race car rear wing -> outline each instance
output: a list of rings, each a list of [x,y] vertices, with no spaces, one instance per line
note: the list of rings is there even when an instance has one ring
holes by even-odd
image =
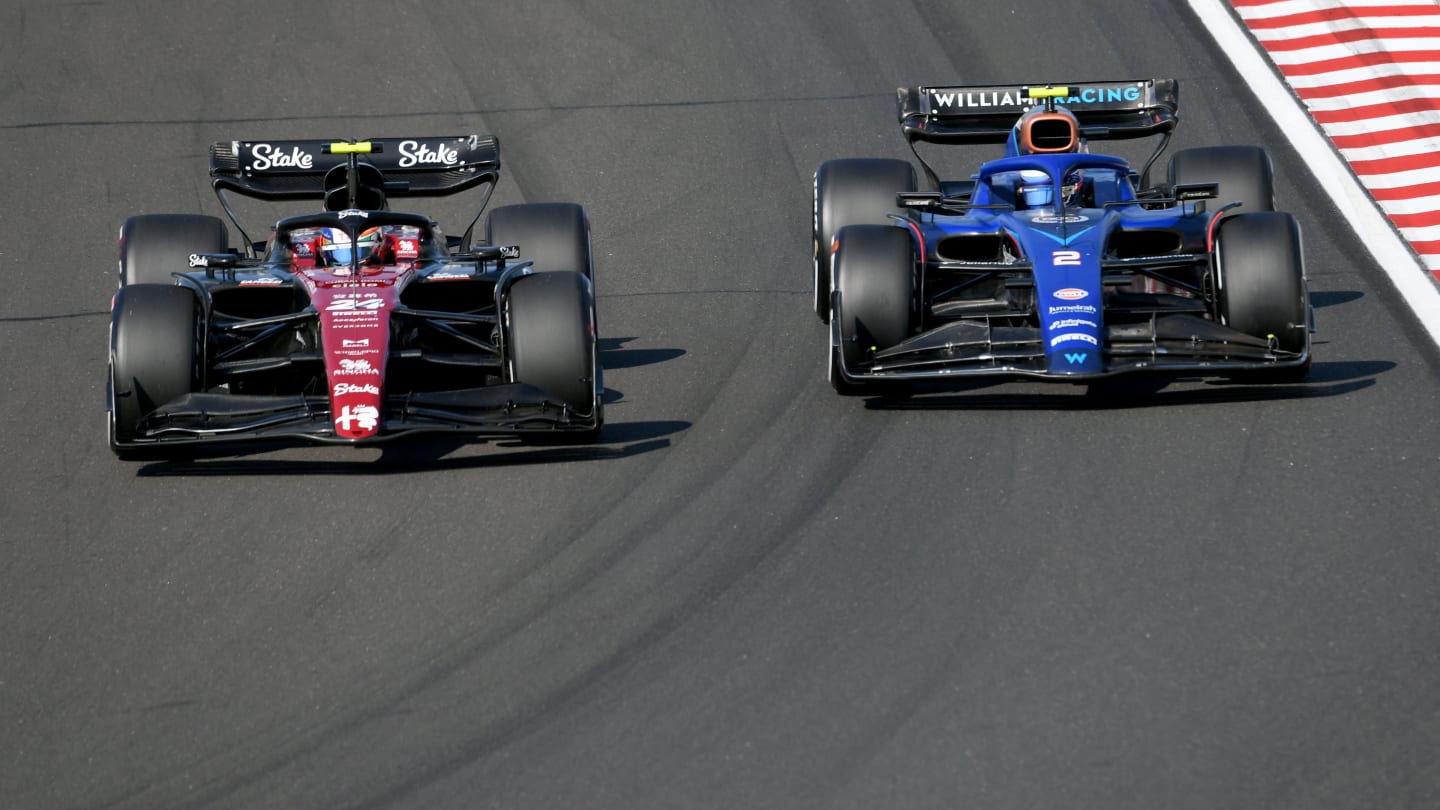
[[[242,235],[247,255],[257,255],[264,245],[249,238],[226,197],[227,190],[263,200],[320,199],[328,211],[347,207],[384,209],[389,196],[444,196],[484,185],[477,213],[458,243],[468,248],[475,227],[498,181],[500,162],[498,139],[493,136],[472,135],[359,141],[308,140],[234,141],[214,143],[210,150],[210,181],[228,217]]]
[[[1029,96],[1030,88],[1065,87],[1069,93],[1054,100],[1075,114],[1085,138],[1095,140],[1136,138],[1170,133],[1178,122],[1178,82],[1172,78],[1113,82],[1092,82],[1046,85],[1002,85],[934,87],[921,86],[897,88],[897,107],[899,122],[908,141],[969,144],[1005,143],[1018,117],[1040,101]]]
[[[1118,140],[1159,135],[1160,140],[1140,171],[1141,185],[1148,185],[1149,170],[1167,146],[1170,134],[1178,123],[1178,81],[1174,79],[1151,79],[1130,81],[1040,85],[998,85],[933,87],[921,86],[897,88],[897,116],[907,141],[932,185],[939,189],[941,180],[916,148],[917,142],[945,144],[1006,144],[1020,115],[1043,100],[1031,97],[1030,89],[1064,90],[1063,95],[1054,95],[1055,102],[1075,114],[1082,137],[1088,140]]]
[[[210,177],[215,191],[229,190],[264,200],[323,199],[327,190],[323,183],[328,171],[347,162],[348,156],[328,150],[335,140],[272,140],[264,141],[228,141],[213,144],[210,150]],[[456,193],[496,179],[500,165],[498,140],[493,136],[461,136],[372,140],[363,161],[374,166],[384,176],[387,196],[438,196]]]

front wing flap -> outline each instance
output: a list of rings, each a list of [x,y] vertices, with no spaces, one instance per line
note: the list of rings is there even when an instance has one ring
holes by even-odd
[[[980,320],[955,321],[914,336],[894,346],[876,352],[858,367],[846,366],[840,357],[842,376],[852,380],[915,380],[989,376],[1024,377],[1065,382],[1137,372],[1212,375],[1240,371],[1304,365],[1309,356],[1280,350],[1269,340],[1254,337],[1201,317],[1187,314],[1158,315],[1142,323],[1105,326],[1102,350],[1103,366],[1099,372],[1077,373],[1056,372],[1048,367],[1044,335],[1039,327],[994,326]],[[832,326],[832,342],[838,342],[838,329]]]
[[[337,436],[329,399],[323,396],[286,395],[278,396],[257,396],[216,393],[191,393],[158,407],[142,420],[137,441],[116,444],[123,448],[141,448],[167,444],[207,444],[225,442],[267,440],[356,445],[372,445],[419,433],[442,433],[487,436],[515,436],[541,433],[552,434],[590,431],[598,426],[595,415],[577,414],[557,398],[536,387],[515,383],[478,388],[436,392],[420,392],[385,398],[380,431],[372,437],[358,441]]]

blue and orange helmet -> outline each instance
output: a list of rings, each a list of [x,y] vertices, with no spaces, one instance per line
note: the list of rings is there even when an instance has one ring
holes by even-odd
[[[377,227],[368,229],[358,234],[353,243],[344,229],[327,227],[321,229],[320,242],[320,262],[327,266],[349,266],[352,262],[363,263],[375,255],[383,241],[381,229]]]

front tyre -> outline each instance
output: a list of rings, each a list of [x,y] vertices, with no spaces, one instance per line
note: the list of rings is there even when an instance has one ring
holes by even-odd
[[[834,344],[830,361],[830,381],[839,393],[849,395],[871,390],[875,383],[846,379],[840,365],[852,371],[860,369],[871,360],[875,352],[894,346],[910,336],[916,323],[915,288],[916,259],[914,243],[908,229],[883,225],[854,225],[840,231],[835,256],[835,289],[832,295]]]
[[[144,417],[159,407],[201,387],[199,315],[197,295],[185,286],[135,284],[123,287],[116,296],[112,312],[111,341],[111,416],[110,439],[112,450],[125,459],[131,452],[119,445],[133,441],[142,435],[141,424]]]
[[[528,275],[513,282],[506,295],[507,359],[510,381],[524,383],[540,389],[569,410],[571,417],[583,422],[594,421],[594,427],[581,432],[557,431],[552,437],[558,440],[584,442],[598,438],[603,420],[603,411],[599,357],[595,330],[593,293],[590,281],[578,272],[547,272]]]
[[[1310,363],[1311,342],[1308,324],[1309,304],[1304,272],[1299,225],[1292,215],[1279,212],[1258,212],[1227,217],[1219,226],[1216,238],[1216,316],[1223,324],[1246,334],[1271,340],[1277,349],[1305,358],[1302,365],[1285,366],[1242,377],[1269,382],[1294,382],[1306,376]]]

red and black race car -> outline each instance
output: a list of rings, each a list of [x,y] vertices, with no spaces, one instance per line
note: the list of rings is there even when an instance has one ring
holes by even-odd
[[[232,249],[226,224],[213,216],[170,214],[131,216],[120,230],[119,289],[111,308],[108,441],[120,457],[163,457],[196,445],[249,440],[368,445],[416,433],[510,435],[575,443],[597,440],[603,421],[603,382],[597,342],[589,226],[582,206],[566,203],[511,205],[490,211],[481,244],[471,240],[499,175],[499,145],[493,136],[465,136],[358,141],[217,142],[210,150],[211,183],[242,242]],[[429,216],[389,210],[389,197],[449,194],[477,188],[484,196],[463,237],[447,237]],[[227,191],[267,200],[323,199],[324,211],[280,219],[265,242],[250,241],[228,202]]]

